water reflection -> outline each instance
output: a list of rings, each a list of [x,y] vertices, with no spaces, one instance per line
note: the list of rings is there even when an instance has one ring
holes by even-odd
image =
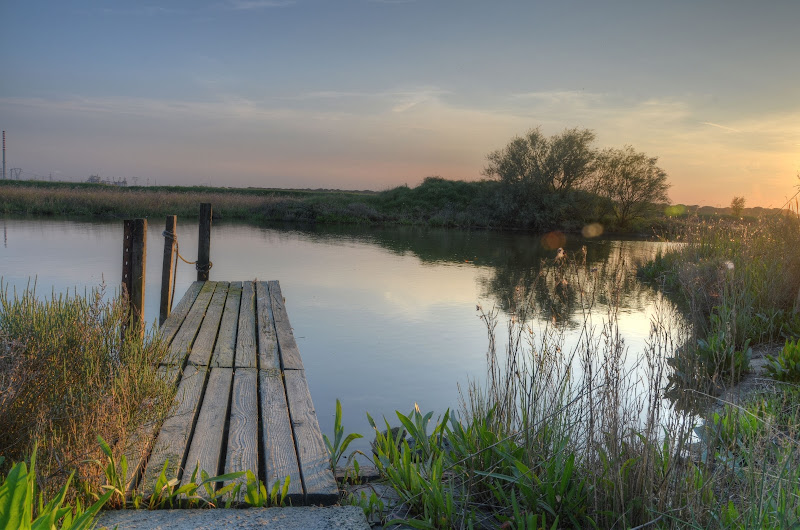
[[[345,429],[368,435],[355,448],[367,450],[369,428],[364,412],[393,419],[395,410],[409,411],[416,401],[426,411],[458,407],[458,384],[485,377],[487,331],[475,307],[499,308],[501,321],[516,314],[524,298],[534,297],[541,323],[556,324],[567,331],[581,329],[588,310],[600,322],[618,302],[619,326],[635,361],[649,334],[649,322],[661,297],[629,274],[634,263],[655,253],[659,243],[602,239],[588,240],[568,235],[561,245],[569,257],[577,257],[575,268],[567,271],[554,259],[558,250],[542,244],[542,237],[528,234],[405,228],[315,227],[261,227],[217,222],[212,229],[212,280],[279,279],[305,365],[311,391],[323,431],[331,434],[335,399],[342,399]],[[39,294],[96,286],[104,281],[115,289],[121,280],[122,222],[98,223],[4,219],[4,247],[0,252],[0,271],[5,285],[24,289],[29,277],[37,276]],[[149,323],[157,319],[163,240],[163,220],[149,221],[145,318]],[[190,260],[197,254],[197,221],[180,218],[177,229],[181,253]],[[196,276],[192,266],[179,266],[175,293],[183,293]]]

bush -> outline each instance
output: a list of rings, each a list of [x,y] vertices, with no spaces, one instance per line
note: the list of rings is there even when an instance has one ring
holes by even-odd
[[[800,340],[787,340],[784,347],[781,351],[777,358],[770,355],[766,356],[767,361],[766,370],[768,374],[775,379],[780,381],[794,383],[800,383]]]
[[[33,287],[18,296],[9,296],[7,288],[0,293],[0,417],[4,426],[0,431],[0,453],[9,460],[20,461],[30,454],[38,440],[40,478],[44,490],[51,493],[60,489],[73,469],[77,469],[79,480],[97,484],[99,473],[87,461],[99,458],[101,454],[96,442],[98,435],[113,441],[120,451],[124,448],[129,434],[140,424],[157,418],[166,411],[171,391],[158,377],[155,368],[167,350],[154,336],[129,332],[122,336],[121,327],[126,317],[126,302],[118,298],[104,300],[103,289],[94,289],[83,296],[54,295],[48,300],[39,300]]]

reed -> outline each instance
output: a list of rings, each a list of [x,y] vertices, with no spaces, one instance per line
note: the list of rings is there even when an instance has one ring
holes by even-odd
[[[552,309],[541,304],[542,297],[520,295],[507,328],[504,351],[497,351],[496,313],[482,313],[490,338],[485,382],[472,382],[463,394],[461,410],[428,423],[432,415],[415,410],[408,414],[396,413],[401,426],[376,425],[375,463],[403,502],[403,511],[392,511],[393,522],[403,521],[416,528],[625,528],[638,527],[677,528],[762,528],[785,527],[800,516],[798,437],[800,390],[793,386],[770,387],[740,404],[706,416],[670,404],[663,395],[672,368],[666,361],[691,335],[691,328],[679,327],[666,307],[651,324],[651,334],[644,352],[629,352],[618,331],[613,307],[600,321],[593,310],[598,297],[614,300],[616,284],[600,284],[582,263],[545,264],[536,281],[551,286],[567,279],[585,315],[579,341],[567,341],[562,326],[547,324],[535,328],[533,316],[550,316]]]
[[[98,435],[112,443],[119,456],[136,427],[146,422],[159,420],[166,412],[173,392],[157,377],[155,368],[166,351],[164,345],[152,333],[143,337],[133,332],[121,335],[121,326],[127,317],[125,300],[104,296],[103,287],[82,294],[53,294],[47,299],[39,297],[34,284],[21,293],[10,293],[7,287],[0,288],[0,419],[0,454],[5,457],[6,464],[24,461],[38,443],[37,471],[39,487],[48,495],[61,489],[73,471],[75,488],[70,489],[70,495],[88,491],[97,492],[103,483],[102,471],[91,462],[103,456],[97,441]]]

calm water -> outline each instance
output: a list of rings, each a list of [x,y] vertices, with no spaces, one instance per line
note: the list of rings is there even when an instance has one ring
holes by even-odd
[[[556,254],[539,235],[414,229],[320,228],[308,230],[278,229],[218,223],[212,229],[211,256],[211,280],[279,279],[306,370],[311,392],[323,432],[332,433],[335,398],[342,400],[345,431],[369,434],[365,411],[377,419],[384,415],[396,424],[395,409],[408,413],[417,402],[423,411],[435,410],[437,414],[459,405],[458,385],[484,377],[488,333],[475,307],[498,308],[501,323],[513,315],[515,294],[532,284],[543,259],[552,260]],[[95,287],[105,282],[110,293],[118,289],[121,275],[122,221],[109,223],[2,219],[3,240],[0,249],[0,273],[6,288],[20,290],[35,279],[39,296]],[[585,244],[590,268],[598,275],[618,266],[629,270],[634,262],[650,257],[661,244],[643,241],[585,240],[571,236],[557,243],[576,255]],[[634,360],[643,347],[658,294],[629,277],[620,300],[619,326]],[[158,315],[163,237],[163,220],[149,222],[145,319],[154,323]],[[177,227],[181,254],[191,261],[196,257],[197,239],[196,220],[180,220]],[[581,321],[576,304],[565,303],[558,315],[544,315],[567,329],[577,328]],[[175,294],[178,299],[196,276],[194,267],[180,263]],[[601,297],[592,310],[599,326],[607,309]],[[366,438],[353,446],[366,449]]]

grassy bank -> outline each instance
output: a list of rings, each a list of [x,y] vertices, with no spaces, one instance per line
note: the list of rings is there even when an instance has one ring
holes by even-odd
[[[252,223],[283,222],[342,224],[393,224],[465,228],[518,229],[545,231],[556,229],[578,231],[588,224],[599,222],[609,231],[615,229],[613,220],[595,214],[597,197],[585,192],[537,196],[528,201],[509,196],[509,190],[499,181],[463,182],[431,177],[415,188],[403,186],[380,192],[367,192],[320,190],[291,190],[196,187],[117,187],[99,184],[80,184],[18,181],[0,181],[0,213],[35,216],[75,216],[93,218],[126,218],[171,215],[196,216],[199,202],[212,202],[215,218],[244,220]],[[652,232],[651,226],[664,216],[656,213],[631,225],[627,230]]]
[[[150,421],[160,421],[170,401],[172,391],[157,377],[155,368],[166,350],[154,336],[142,337],[135,333],[121,336],[120,328],[125,319],[125,304],[119,299],[104,300],[102,290],[94,290],[83,295],[54,295],[46,300],[38,299],[33,287],[21,293],[11,293],[4,287],[0,296],[0,442],[0,453],[5,459],[0,475],[6,475],[12,462],[26,461],[37,444],[36,479],[37,487],[48,496],[62,488],[71,474],[75,474],[68,498],[87,492],[98,492],[105,479],[101,468],[92,462],[104,458],[97,436],[109,440],[119,458],[136,427]]]
[[[663,396],[674,369],[669,360],[682,345],[693,340],[691,330],[676,327],[665,312],[652,322],[646,351],[628,352],[616,326],[614,311],[600,324],[587,316],[596,296],[614,296],[616,285],[599,285],[580,263],[547,266],[540,276],[542,282],[562,279],[581,293],[586,319],[578,345],[568,348],[560,328],[531,329],[526,323],[535,313],[547,314],[548,308],[535,298],[522,298],[506,332],[507,350],[496,352],[496,318],[490,313],[483,315],[490,334],[487,383],[466,388],[459,413],[446,413],[436,421],[416,410],[376,424],[374,459],[381,474],[403,503],[393,509],[366,495],[350,499],[377,520],[397,518],[416,528],[786,528],[800,521],[800,389],[794,384],[773,381],[738,404],[728,404],[704,420],[686,408],[667,409]],[[722,382],[723,374],[714,370],[708,377]],[[685,386],[686,393],[703,393]]]
[[[679,361],[685,377],[692,380],[705,367],[688,362],[696,358],[704,366],[731,366],[730,374],[736,377],[748,367],[749,346],[761,343],[781,342],[800,333],[800,218],[795,211],[786,211],[745,222],[734,220],[699,221],[688,225],[675,238],[681,243],[639,268],[639,276],[660,287],[688,312],[693,327],[691,340],[682,351],[686,353]]]

